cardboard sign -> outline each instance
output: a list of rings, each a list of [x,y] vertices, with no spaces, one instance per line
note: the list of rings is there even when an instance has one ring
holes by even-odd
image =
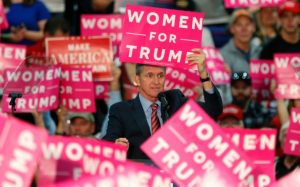
[[[0,186],[8,186],[29,187],[31,184],[37,166],[41,155],[41,144],[47,140],[48,133],[44,129],[38,128],[17,119],[0,114],[0,167],[1,171],[0,180]]]
[[[225,134],[217,125],[193,100],[189,100],[186,104],[182,106],[176,114],[164,124],[164,126],[153,135],[142,145],[142,149],[156,164],[169,173],[178,185],[193,187],[199,186],[203,187],[220,186],[218,187],[239,186],[243,180],[247,179],[252,173],[255,166],[245,157],[244,153],[237,148],[226,136]]]
[[[264,187],[271,186],[275,181],[275,177],[274,162],[275,158],[276,138],[276,130],[267,129],[263,130],[242,129],[232,128],[223,128],[224,131],[231,140],[237,146],[246,153],[248,157],[252,159],[254,163],[260,171],[256,172],[253,176],[249,176],[247,180],[245,180],[244,184],[249,184],[246,186],[260,187]]]
[[[68,111],[79,112],[96,112],[95,99],[95,95],[93,77],[91,68],[77,68],[64,66],[62,69],[61,83],[60,90],[60,105],[65,106]]]
[[[26,46],[21,45],[7,44],[0,43],[0,88],[3,88],[4,84],[4,70],[7,68],[16,68],[22,64],[26,57]]]
[[[107,36],[111,38],[113,50],[114,57],[118,57],[119,55],[119,47],[122,40],[122,25],[123,15],[119,14],[120,15],[82,15],[81,18],[81,36]]]
[[[58,107],[59,81],[60,81],[61,69],[58,67],[52,66],[47,67],[32,67],[21,69],[17,71],[14,69],[5,69],[5,88],[3,93],[2,108],[3,112],[11,112],[11,106],[9,105],[10,99],[9,94],[21,94],[21,97],[16,99],[16,112],[31,112],[35,110],[39,111],[43,111],[55,109]]]
[[[0,32],[2,28],[3,30],[8,28],[9,26],[6,16],[5,9],[2,2],[1,0],[0,5]]]
[[[259,101],[264,100],[270,100],[275,99],[273,95],[270,91],[271,86],[271,82],[275,79],[275,66],[273,61],[271,60],[251,60],[250,63],[250,75],[252,82],[251,81],[252,87],[252,91],[255,98],[255,100]]]
[[[112,80],[111,69],[111,64],[113,60],[111,41],[109,37],[102,37],[94,36],[92,37],[76,37],[46,38],[45,44],[46,46],[46,56],[56,59],[56,62],[66,65],[75,66],[93,67],[94,79],[96,81],[108,81]]]
[[[115,0],[114,12],[117,13],[125,13],[126,5],[131,4],[142,5],[154,7],[168,8],[172,8],[174,3],[174,0],[117,0],[116,2]]]
[[[124,146],[121,146],[107,142],[91,139],[52,136],[49,138],[48,143],[42,144],[43,156],[40,163],[39,174],[39,178],[38,182],[39,186],[54,185],[57,183],[67,180],[75,181],[83,177],[88,176],[94,175],[103,176],[114,173],[113,171],[117,170],[118,162],[124,162],[126,159],[126,151]]]
[[[275,92],[275,96],[278,100],[279,98],[292,99],[299,99],[300,97],[300,53],[289,54],[287,53],[285,54],[276,54],[275,53],[274,58],[276,73],[276,78],[277,88]]]
[[[195,87],[200,85],[200,81],[199,76],[195,73],[188,70],[186,70],[175,68],[168,67],[167,66],[166,71],[165,90],[180,89],[182,92],[186,97],[195,99],[198,95],[198,93],[193,90]]]
[[[213,83],[217,85],[228,84],[230,84],[230,81],[231,77],[230,72],[226,69],[224,60],[219,50],[211,47],[207,47],[203,48],[203,50],[206,55],[206,66],[208,73],[209,73]]]
[[[204,18],[202,13],[166,9],[154,8],[141,6],[127,5],[123,26],[123,40],[120,49],[120,60],[123,62],[129,62],[164,66],[185,68],[186,69],[191,69],[191,67],[186,60],[186,56],[190,53],[193,48],[200,48],[201,46],[202,31]]]
[[[286,176],[281,179],[274,185],[271,187],[298,187],[300,184],[300,178],[299,180],[300,173],[300,169],[298,169],[290,173]]]
[[[290,123],[289,127],[287,131],[286,138],[284,145],[284,153],[291,155],[295,155],[299,156],[300,154],[300,144],[299,146],[300,140],[299,134],[300,132],[300,109],[298,108],[293,108],[290,115]]]
[[[239,8],[244,7],[242,8],[253,7],[274,7],[278,6],[286,1],[284,0],[225,0],[225,7],[228,8]]]
[[[171,187],[171,180],[165,174],[161,173],[158,169],[141,164],[129,161],[124,162],[124,166],[123,171],[116,171],[113,175],[101,177],[98,176],[86,177],[74,182],[67,181],[62,183],[57,184],[56,187],[66,187],[64,186],[73,187],[88,187],[86,186],[93,187],[119,187],[123,186],[134,187]],[[46,186],[49,187],[51,186]]]
[[[108,100],[109,98],[109,82],[94,82],[95,88],[95,98],[97,99],[101,99]]]

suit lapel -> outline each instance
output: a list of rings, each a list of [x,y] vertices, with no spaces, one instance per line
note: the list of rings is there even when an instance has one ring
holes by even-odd
[[[133,116],[136,122],[140,128],[144,135],[144,136],[149,137],[151,135],[148,123],[147,124],[146,116],[143,109],[140,101],[138,95],[133,101],[134,105],[133,112],[134,115]]]

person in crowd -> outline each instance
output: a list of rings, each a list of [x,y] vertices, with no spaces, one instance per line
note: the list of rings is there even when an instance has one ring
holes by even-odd
[[[239,106],[243,110],[244,120],[243,120],[245,129],[246,128],[260,128],[264,126],[269,122],[271,121],[271,115],[267,108],[266,108],[261,104],[259,104],[252,99],[252,91],[251,80],[250,75],[246,72],[236,72],[238,73],[233,73],[231,79],[231,86],[232,100],[233,98],[232,104]]]
[[[148,157],[141,151],[140,146],[143,142],[159,129],[161,125],[179,109],[187,100],[180,90],[170,90],[163,93],[166,71],[166,67],[148,65],[136,64],[136,75],[135,79],[139,90],[138,96],[132,100],[120,102],[111,106],[109,113],[109,118],[107,132],[103,139],[118,144],[126,146],[128,149],[128,153],[127,157],[130,159],[148,159]],[[193,49],[193,54],[189,55],[187,58],[191,65],[197,65],[201,81],[203,85],[204,98],[205,102],[198,102],[201,107],[213,118],[216,119],[221,114],[223,107],[221,97],[211,81],[205,67],[205,53],[200,49]]]
[[[9,42],[17,43],[18,44],[31,45],[45,36],[43,32],[46,22],[51,16],[48,10],[43,3],[38,0],[4,0],[3,2],[8,11],[7,11],[6,15],[10,28],[7,32],[9,32],[6,35]]]
[[[68,114],[67,121],[69,129],[69,134],[70,136],[87,137],[93,137],[95,130],[96,125],[95,124],[95,119],[92,113],[86,113],[82,112],[76,113],[71,112]]]
[[[233,13],[229,22],[229,29],[232,36],[228,43],[224,45],[221,49],[221,53],[223,57],[225,62],[229,65],[232,72],[249,72],[249,65],[250,59],[254,59],[258,58],[260,51],[260,46],[254,42],[253,37],[255,30],[255,24],[252,16],[248,10],[244,9],[238,9]]]
[[[299,25],[300,21],[299,17],[300,9],[298,2],[288,0],[281,5],[278,10],[279,20],[281,26],[279,34],[264,47],[260,55],[261,60],[262,59],[273,59],[273,55],[276,53],[299,53],[300,51],[300,44]]]
[[[290,173],[300,166],[300,161],[299,157],[285,154],[284,154],[275,160],[275,176],[277,180],[278,180],[286,175]],[[286,122],[281,128],[280,132],[279,133],[279,139],[280,145],[282,148],[283,150],[284,146],[286,135],[287,130],[289,126],[289,122]]]
[[[235,105],[231,104],[223,107],[223,112],[218,118],[218,123],[221,127],[238,128],[242,128],[244,127],[243,120],[243,110],[239,107]]]
[[[258,39],[260,40],[261,46],[264,46],[277,36],[278,32],[278,15],[277,8],[273,7],[262,7],[257,11],[256,16],[257,29],[256,33],[255,33]]]

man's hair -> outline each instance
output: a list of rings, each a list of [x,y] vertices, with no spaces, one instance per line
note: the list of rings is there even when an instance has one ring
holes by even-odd
[[[68,21],[61,17],[53,17],[48,20],[47,21],[45,25],[44,32],[44,33],[48,33],[50,36],[54,36],[56,31],[60,30],[65,34],[71,33],[70,32],[70,26],[68,22]]]
[[[145,64],[136,64],[136,75],[140,75],[142,71],[143,66],[150,66],[157,67],[161,67],[165,70],[163,71],[166,71],[166,67],[162,66],[149,65]]]

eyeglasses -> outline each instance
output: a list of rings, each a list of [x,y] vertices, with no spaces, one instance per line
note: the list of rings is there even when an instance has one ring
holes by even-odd
[[[246,72],[240,72],[238,73],[233,73],[232,76],[232,80],[250,80],[250,75]]]

